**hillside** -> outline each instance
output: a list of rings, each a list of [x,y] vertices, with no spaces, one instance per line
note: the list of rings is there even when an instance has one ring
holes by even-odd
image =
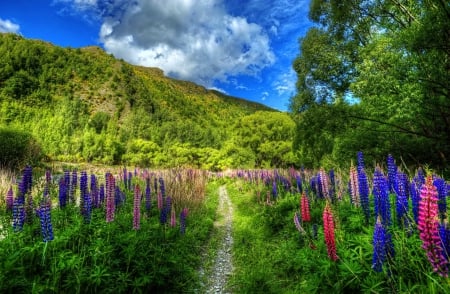
[[[271,158],[258,158],[258,145],[242,145],[243,139],[238,137],[241,120],[249,116],[260,122],[258,116],[288,124],[289,131],[280,139],[284,142],[291,140],[293,124],[287,114],[278,112],[263,105],[227,95],[189,82],[167,78],[160,69],[131,65],[106,53],[100,47],[72,48],[63,48],[38,40],[30,40],[14,34],[0,34],[0,126],[28,131],[34,136],[48,158],[60,160],[162,166],[185,165],[205,165],[204,159],[213,161],[203,167],[217,169],[240,165],[250,166],[264,164],[275,164]]]

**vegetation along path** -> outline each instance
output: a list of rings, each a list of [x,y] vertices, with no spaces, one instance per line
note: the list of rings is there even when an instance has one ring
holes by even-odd
[[[226,287],[227,281],[233,270],[232,257],[232,249],[233,243],[232,230],[233,208],[225,186],[221,186],[219,189],[219,202],[218,211],[220,222],[217,223],[217,227],[221,232],[220,236],[222,236],[220,241],[218,250],[213,267],[208,278],[208,289],[207,293],[230,293]]]

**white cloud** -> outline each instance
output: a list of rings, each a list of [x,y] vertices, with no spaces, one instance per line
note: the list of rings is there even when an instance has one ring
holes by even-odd
[[[276,90],[279,96],[289,95],[296,92],[296,85],[297,77],[295,71],[291,68],[288,73],[285,72],[280,74],[274,82],[272,83],[272,87]]]
[[[261,93],[262,95],[261,100],[264,101],[266,100],[269,95],[270,94],[266,91],[265,91]]]
[[[225,82],[233,76],[242,75],[257,76],[263,68],[270,66],[275,62],[275,56],[272,50],[269,37],[260,25],[249,22],[245,17],[233,16],[227,13],[223,0],[206,0],[202,1],[186,0],[173,0],[169,1],[151,0],[137,0],[133,1],[117,0],[55,0],[61,2],[71,1],[72,8],[87,13],[92,13],[102,21],[100,39],[107,51],[131,63],[147,66],[159,67],[167,74],[177,78],[190,80],[208,87],[212,87],[215,80]]]
[[[18,24],[14,23],[8,19],[4,20],[0,18],[0,32],[5,33],[10,32],[15,33],[19,33],[20,29],[20,27]]]

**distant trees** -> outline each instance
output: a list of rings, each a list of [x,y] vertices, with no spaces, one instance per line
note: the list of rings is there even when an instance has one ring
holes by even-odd
[[[322,162],[347,160],[359,150],[364,150],[368,158],[380,160],[389,152],[409,163],[429,163],[435,166],[448,167],[450,154],[450,99],[449,95],[450,65],[450,8],[445,1],[399,1],[383,0],[373,1],[351,0],[347,1],[327,0],[312,0],[309,18],[317,24],[300,41],[300,53],[293,65],[298,77],[297,86],[298,94],[291,99],[290,109],[297,124],[295,143],[297,155],[301,161],[313,165],[318,165]]]

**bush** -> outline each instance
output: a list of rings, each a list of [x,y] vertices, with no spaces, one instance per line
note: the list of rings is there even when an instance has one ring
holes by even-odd
[[[42,157],[42,152],[40,146],[30,133],[23,131],[1,127],[0,128],[0,166],[10,168],[16,168],[28,164],[32,164],[38,162]]]

